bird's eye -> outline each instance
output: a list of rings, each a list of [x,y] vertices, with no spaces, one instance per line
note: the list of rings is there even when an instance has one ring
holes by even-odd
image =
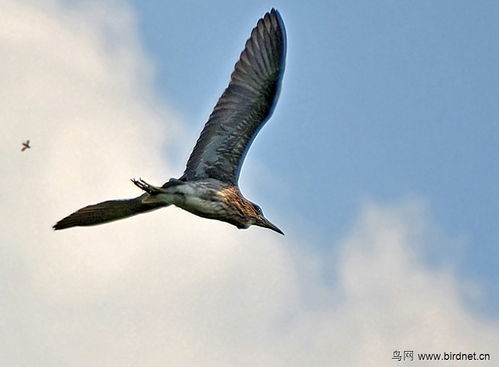
[[[261,215],[263,214],[262,210],[258,205],[254,204],[253,203],[254,208],[257,213],[257,214]]]

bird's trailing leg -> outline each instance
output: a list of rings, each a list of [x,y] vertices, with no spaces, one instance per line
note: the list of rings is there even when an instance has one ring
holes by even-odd
[[[165,190],[159,187],[153,186],[149,184],[140,178],[139,180],[133,179],[130,180],[138,187],[144,191],[151,195],[155,195],[166,192]]]

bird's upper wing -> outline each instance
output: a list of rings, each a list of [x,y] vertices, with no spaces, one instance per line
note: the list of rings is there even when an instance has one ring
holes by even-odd
[[[285,66],[286,40],[284,24],[278,12],[274,8],[257,22],[232,73],[229,85],[220,98],[202,132],[187,163],[182,180],[194,180],[206,178],[213,178],[236,185],[244,158],[251,143],[260,129],[271,115],[279,94],[280,86]]]

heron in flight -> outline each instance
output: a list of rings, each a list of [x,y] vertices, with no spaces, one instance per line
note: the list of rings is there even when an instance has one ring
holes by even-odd
[[[21,150],[22,152],[28,149],[31,149],[30,142],[30,140],[29,139],[24,142],[22,142],[22,146]]]
[[[172,205],[179,207],[201,217],[227,222],[241,229],[245,229],[252,225],[264,227],[283,234],[281,230],[264,217],[261,208],[244,197],[238,187],[238,179],[245,156],[254,138],[273,112],[278,96],[285,66],[286,38],[284,24],[278,11],[272,9],[259,20],[248,39],[232,74],[230,82],[215,106],[189,158],[183,175],[178,179],[172,178],[160,187],[151,185],[141,179],[131,181],[145,192],[134,199],[106,201],[82,208],[56,223],[52,228],[59,230],[76,226],[91,226],[121,219]]]

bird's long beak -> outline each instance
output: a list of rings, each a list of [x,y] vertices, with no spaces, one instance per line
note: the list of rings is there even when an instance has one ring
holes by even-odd
[[[263,216],[258,219],[260,219],[257,224],[259,226],[270,229],[284,235],[284,234],[278,227],[273,224],[268,220],[264,217]]]

